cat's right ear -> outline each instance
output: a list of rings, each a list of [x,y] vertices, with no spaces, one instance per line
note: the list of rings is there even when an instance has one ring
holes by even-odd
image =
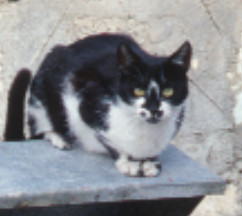
[[[138,57],[136,55],[127,44],[123,43],[120,43],[117,50],[117,60],[119,69],[123,70],[124,69],[130,66],[136,62],[137,60],[138,62]]]

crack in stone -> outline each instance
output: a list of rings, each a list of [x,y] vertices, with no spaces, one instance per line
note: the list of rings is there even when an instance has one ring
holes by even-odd
[[[200,1],[206,12],[213,25],[218,32],[219,33],[221,34],[222,30],[221,32],[221,29],[215,19],[207,4],[203,1],[205,0],[200,0]]]
[[[220,106],[213,100],[214,99],[210,97],[199,85],[199,84],[196,83],[193,79],[189,78],[190,83],[194,85],[202,95],[203,95],[218,109],[224,116],[232,125],[232,128],[236,127],[235,126],[234,122],[230,119]]]
[[[70,8],[74,0],[71,0],[68,7],[66,9],[63,13],[58,21],[54,27],[52,31],[48,36],[46,41],[45,42],[41,47],[37,55],[34,59],[32,63],[33,66],[33,63],[37,63],[36,62],[40,57],[42,53],[48,44],[51,39],[55,34],[56,32],[63,20]]]

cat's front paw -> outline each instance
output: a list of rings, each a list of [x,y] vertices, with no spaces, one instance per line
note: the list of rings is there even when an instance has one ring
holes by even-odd
[[[133,177],[154,177],[160,174],[162,166],[161,165],[159,161],[155,160],[132,160],[125,156],[121,156],[116,162],[116,164],[115,164],[119,172],[120,172],[125,175],[126,175]]]
[[[162,167],[160,162],[158,161],[152,161],[146,160],[148,161],[143,161],[142,164],[142,175],[146,177],[154,177],[160,174],[161,170]]]
[[[66,150],[71,148],[71,145],[63,140],[63,138],[56,133],[54,132],[46,132],[44,136],[44,138],[48,141],[55,147],[59,149]]]
[[[118,169],[119,172],[125,175],[127,175],[133,177],[140,176],[140,161],[136,161],[128,160],[129,159],[125,156],[121,156],[116,162],[115,164],[117,169]]]

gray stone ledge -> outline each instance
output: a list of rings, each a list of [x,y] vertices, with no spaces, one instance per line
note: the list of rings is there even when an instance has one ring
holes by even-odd
[[[115,168],[112,159],[104,155],[97,155],[84,153],[79,149],[64,151],[53,148],[50,144],[44,141],[28,141],[24,142],[8,142],[0,143],[0,208],[9,208],[33,206],[46,206],[68,204],[78,204],[102,202],[115,202],[127,200],[146,200],[170,198],[182,198],[202,196],[213,194],[222,194],[226,185],[224,181],[210,171],[188,157],[171,145],[168,148],[160,157],[163,167],[161,175],[154,178],[133,178],[121,175]]]

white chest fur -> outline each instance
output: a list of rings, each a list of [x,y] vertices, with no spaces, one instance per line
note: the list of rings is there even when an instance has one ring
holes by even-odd
[[[138,159],[141,158],[153,157],[159,155],[166,147],[170,142],[171,138],[174,133],[176,129],[175,123],[179,112],[176,110],[173,111],[173,115],[169,118],[162,121],[156,124],[151,124],[145,121],[137,113],[135,107],[126,104],[122,102],[119,102],[118,105],[113,105],[110,110],[108,119],[109,123],[109,130],[102,134],[108,141],[108,145],[112,147],[121,153],[132,156]]]
[[[107,141],[109,146],[112,147],[121,154],[133,156],[138,159],[141,158],[153,157],[159,155],[166,147],[170,143],[172,135],[173,135],[176,129],[176,120],[182,107],[172,108],[170,109],[168,117],[158,123],[154,124],[149,123],[143,119],[141,117],[137,110],[137,106],[131,106],[119,100],[118,104],[111,104],[107,120],[109,128],[107,131],[101,132],[101,134]],[[77,142],[80,143],[85,150],[93,152],[106,152],[106,150],[102,144],[97,140],[97,132],[91,128],[82,120],[78,110],[80,102],[73,92],[72,88],[68,85],[65,93],[63,96],[63,100],[66,110],[69,127],[77,139]]]

